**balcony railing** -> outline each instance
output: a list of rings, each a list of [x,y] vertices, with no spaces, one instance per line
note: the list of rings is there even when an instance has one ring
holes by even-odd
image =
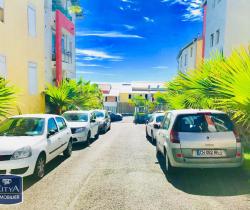
[[[72,52],[68,51],[63,51],[62,54],[62,62],[66,63],[70,63],[68,64],[72,63]],[[54,51],[52,51],[52,61],[56,61],[56,52]]]
[[[54,11],[58,10],[64,14],[70,21],[72,21],[72,17],[69,12],[68,9],[63,7],[60,3],[61,2],[57,0],[53,0],[52,3],[52,11]]]

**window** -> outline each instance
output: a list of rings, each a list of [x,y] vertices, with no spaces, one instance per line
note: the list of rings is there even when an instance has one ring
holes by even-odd
[[[128,97],[130,100],[132,97],[130,93]]]
[[[6,57],[1,55],[0,56],[0,77],[6,78],[7,74],[6,59]]]
[[[187,54],[185,54],[185,56],[184,65],[187,66]]]
[[[54,119],[52,118],[51,117],[48,121],[48,133],[52,131],[53,132],[58,132],[58,128]]]
[[[0,0],[0,21],[3,22],[4,22],[4,0]]]
[[[200,113],[196,114],[191,114],[179,115],[177,118],[174,128],[175,131],[180,132],[191,132],[198,133],[217,132],[224,132],[233,131],[234,127],[233,123],[232,122],[226,114],[222,114],[212,113],[213,114],[207,113]]]
[[[29,5],[28,8],[28,29],[29,35],[33,37],[36,36],[36,11],[33,6]]]
[[[148,94],[145,94],[145,98],[147,101],[148,97]]]
[[[190,57],[194,56],[193,55],[193,47],[191,47],[190,50]]]
[[[213,47],[214,45],[214,34],[211,34],[210,37],[210,47]]]
[[[163,124],[162,128],[167,130],[169,128],[171,120],[171,113],[168,113],[165,118],[163,122]]]
[[[220,40],[220,32],[219,28],[216,32],[216,44],[218,44]]]
[[[109,101],[108,100],[108,97],[106,95],[105,97],[105,102]]]
[[[60,131],[61,130],[62,130],[66,128],[67,126],[63,118],[59,117],[56,117],[56,121],[58,125]]]
[[[32,95],[34,95],[38,93],[38,81],[37,68],[37,64],[35,63],[29,62],[28,65],[28,77],[29,93]]]

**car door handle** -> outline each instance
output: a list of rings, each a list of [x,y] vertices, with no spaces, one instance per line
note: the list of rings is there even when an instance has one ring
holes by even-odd
[[[58,139],[61,140],[60,136]]]

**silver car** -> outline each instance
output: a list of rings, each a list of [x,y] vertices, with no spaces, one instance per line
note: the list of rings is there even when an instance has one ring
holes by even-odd
[[[173,172],[175,168],[213,168],[236,167],[240,167],[243,162],[243,150],[240,138],[233,124],[228,115],[222,112],[214,110],[174,110],[166,113],[161,126],[155,125],[155,127],[158,131],[156,137],[156,149],[157,157],[164,157],[163,161],[165,172],[169,173]]]
[[[152,143],[155,143],[156,133],[157,130],[153,127],[157,124],[159,124],[160,125],[163,119],[165,114],[163,113],[154,113],[150,116],[149,120],[146,123],[146,138],[152,141]]]

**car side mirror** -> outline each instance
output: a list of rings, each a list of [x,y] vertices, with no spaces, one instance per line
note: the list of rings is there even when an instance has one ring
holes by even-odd
[[[161,126],[158,124],[154,124],[154,128],[156,129],[160,129]]]
[[[56,131],[54,130],[52,130],[48,132],[47,137],[48,138],[56,133]]]

